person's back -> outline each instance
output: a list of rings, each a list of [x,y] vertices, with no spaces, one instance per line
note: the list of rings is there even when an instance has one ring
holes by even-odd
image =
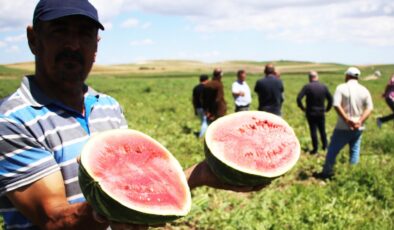
[[[202,108],[201,99],[202,93],[204,89],[204,83],[205,85],[208,81],[208,75],[203,74],[203,75],[200,76],[200,83],[193,88],[192,98],[193,102],[193,104],[195,111],[200,108]]]
[[[274,76],[275,75],[269,75],[264,78],[259,80],[256,82],[255,91],[258,95],[259,101],[259,105],[258,109],[261,111],[265,111],[274,113],[275,114],[280,115],[280,111],[282,102],[283,102],[283,98],[282,94],[284,90],[283,87],[282,81]]]
[[[199,137],[203,137],[207,127],[208,127],[207,118],[204,111],[201,100],[202,100],[202,96],[204,88],[204,83],[205,85],[208,81],[208,75],[202,74],[204,75],[200,75],[200,83],[193,88],[192,101],[193,101],[194,113],[199,117],[201,121],[201,124],[200,131],[196,133],[194,134]]]
[[[193,89],[193,103],[195,106],[195,108],[202,108],[200,97],[201,99],[201,95],[204,88],[204,85],[203,84],[200,84],[196,85]]]
[[[328,141],[327,140],[325,128],[325,112],[327,112],[331,109],[332,105],[332,97],[327,87],[323,84],[319,82],[318,72],[314,71],[310,71],[308,75],[309,79],[309,83],[305,85],[299,93],[297,97],[297,103],[299,108],[304,111],[308,122],[312,143],[313,149],[309,152],[312,154],[316,154],[318,151],[318,142],[317,131],[319,131],[321,139],[322,145],[322,150],[326,149]],[[306,109],[302,102],[304,96],[306,96]],[[326,98],[328,102],[326,107],[325,104]]]
[[[223,85],[221,81],[221,77],[222,73],[221,69],[215,69],[213,79],[206,83],[202,92],[201,100],[202,106],[204,110],[208,115],[208,120],[212,121],[226,114],[227,107],[226,102],[224,98],[224,92]]]
[[[364,128],[364,124],[370,115],[373,109],[373,104],[371,96],[368,90],[358,82],[359,78],[361,74],[360,70],[355,67],[350,67],[345,73],[345,79],[346,83],[343,83],[338,86],[334,94],[333,106],[337,112],[338,120],[331,138],[322,172],[315,174],[315,177],[324,179],[332,177],[334,173],[333,168],[338,154],[345,145],[349,145],[349,160],[350,164],[357,164],[359,161],[362,136]]]
[[[357,80],[351,79],[346,82],[341,84],[337,87],[336,92],[334,95],[334,106],[340,105],[351,120],[358,120],[362,115],[366,109],[371,107],[372,105],[370,94],[367,88],[360,84]],[[341,116],[338,116],[338,121],[336,127],[338,129],[342,129],[349,130],[350,128],[346,123]],[[359,129],[363,129],[363,126]]]
[[[306,97],[306,113],[309,115],[313,115],[315,116],[320,115],[324,115],[325,111],[331,110],[330,109],[332,102],[332,98],[327,87],[322,83],[318,81],[314,81],[309,83],[304,87],[302,91]],[[325,102],[326,98],[328,101],[328,105],[330,106],[325,106]],[[301,107],[299,102],[298,105]]]

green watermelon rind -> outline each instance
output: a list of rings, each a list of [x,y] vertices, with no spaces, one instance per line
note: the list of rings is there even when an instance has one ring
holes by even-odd
[[[122,223],[139,224],[147,224],[151,225],[160,224],[172,221],[182,217],[184,216],[180,216],[168,215],[169,216],[151,214],[139,212],[135,210],[129,208],[121,204],[117,201],[105,193],[100,187],[99,183],[94,180],[87,172],[81,164],[79,170],[79,183],[82,191],[86,199],[96,212],[111,221]]]
[[[227,165],[215,157],[211,152],[208,147],[206,143],[204,145],[204,149],[206,160],[210,168],[215,175],[223,182],[227,184],[238,186],[256,186],[268,184],[274,179],[279,177],[265,177],[246,173],[235,169]]]

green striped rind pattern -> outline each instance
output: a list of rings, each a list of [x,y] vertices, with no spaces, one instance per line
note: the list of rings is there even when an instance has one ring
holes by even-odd
[[[94,180],[86,171],[81,164],[79,168],[79,183],[82,191],[86,199],[96,212],[111,221],[122,223],[141,224],[149,225],[160,224],[172,221],[183,216],[171,216],[153,215],[148,213],[144,213],[128,208],[121,204],[104,192],[100,187],[99,183]]]
[[[242,172],[231,167],[227,165],[218,159],[213,155],[205,142],[205,154],[207,162],[213,172],[219,179],[225,183],[232,185],[239,186],[255,186],[269,184],[272,180],[276,178],[270,178],[251,174]]]

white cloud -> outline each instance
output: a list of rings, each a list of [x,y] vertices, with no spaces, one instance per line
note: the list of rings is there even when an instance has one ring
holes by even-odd
[[[20,47],[16,45],[13,45],[11,46],[6,49],[6,53],[16,53],[20,51]]]
[[[19,34],[21,35],[13,36],[9,36],[4,39],[6,43],[7,42],[12,43],[20,42],[24,41],[23,42],[27,40],[26,35],[27,34]]]
[[[110,22],[105,22],[103,25],[106,31],[108,31],[112,29],[113,28],[113,24]]]
[[[298,42],[323,41],[356,42],[379,46],[392,45],[392,39],[394,20],[394,2],[390,0],[350,0],[346,1],[338,0],[279,0],[275,1],[267,0],[218,0],[214,1],[202,0],[198,1],[180,0],[176,1],[164,0],[118,0],[114,1],[96,0],[101,9],[100,13],[104,15],[116,15],[126,11],[135,10],[156,14],[183,16],[187,18],[193,26],[195,31],[204,32],[237,31],[256,30],[262,32],[270,38]]]
[[[23,28],[32,23],[32,17],[34,8],[37,0],[31,1],[33,0],[19,0],[17,1],[0,1],[0,31],[5,31],[12,30],[16,28]]]
[[[124,13],[131,14],[136,11],[152,14],[159,14],[173,16],[181,16],[187,18],[195,31],[204,32],[236,31],[257,30],[274,39],[301,42],[317,41],[319,42],[328,40],[333,41],[356,42],[381,46],[392,45],[392,34],[394,34],[394,2],[390,0],[350,0],[346,1],[338,0],[279,0],[275,1],[269,0],[202,0],[198,1],[182,0],[175,1],[171,0],[90,0],[98,9],[101,21],[111,23],[114,18]],[[15,1],[0,1],[0,31],[4,31],[23,28],[30,23],[34,8],[38,0],[19,0]],[[123,26],[128,27],[138,26],[142,28],[149,28],[151,23],[143,23],[134,18],[124,22]]]
[[[133,18],[129,18],[121,23],[121,27],[124,28],[130,29],[132,28],[136,28],[147,29],[151,27],[151,23],[149,22],[145,22],[143,23],[138,20],[139,19]]]
[[[130,18],[128,19],[121,24],[121,27],[124,28],[135,28],[139,26],[140,24],[139,20],[134,18]]]
[[[134,40],[130,42],[130,45],[133,46],[146,46],[153,45],[156,43],[151,39],[144,39],[142,40]]]
[[[142,30],[143,29],[147,29],[150,28],[152,24],[149,22],[145,22],[145,23],[141,25]]]
[[[2,48],[6,46],[8,44],[4,43],[6,42],[0,41],[0,48]]]

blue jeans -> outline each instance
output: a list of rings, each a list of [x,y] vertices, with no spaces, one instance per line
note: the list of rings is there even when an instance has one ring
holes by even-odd
[[[201,108],[197,108],[196,111],[197,111],[197,115],[198,115],[201,121],[201,125],[199,135],[200,138],[203,137],[208,126],[208,123],[207,118],[203,109]]]
[[[328,175],[333,175],[333,168],[338,154],[343,147],[347,144],[349,144],[350,164],[356,164],[359,162],[360,148],[361,143],[362,131],[360,130],[353,131],[349,130],[343,130],[335,129],[331,139],[326,157],[325,163],[323,169],[323,174]]]

